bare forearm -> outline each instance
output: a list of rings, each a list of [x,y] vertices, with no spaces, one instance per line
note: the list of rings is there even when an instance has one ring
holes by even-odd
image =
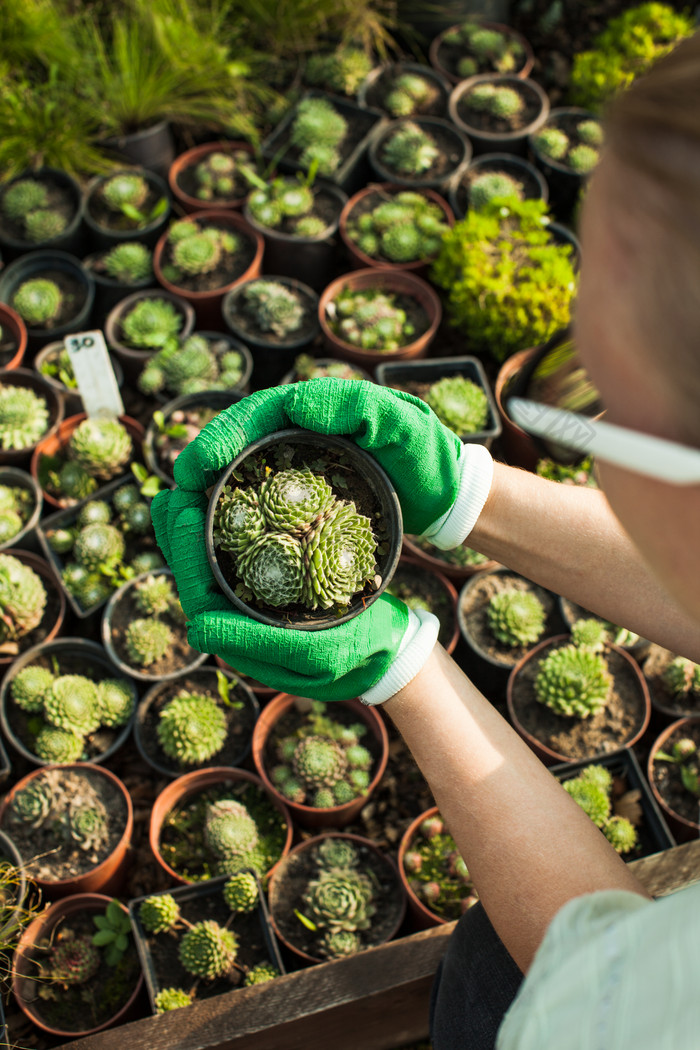
[[[493,925],[518,965],[526,971],[552,918],[568,899],[601,889],[623,889],[647,895],[605,838],[493,707],[487,702],[438,645],[418,676],[383,706],[404,738],[433,791],[435,799],[465,861]]]
[[[700,639],[698,629],[656,580],[611,510],[603,492],[556,483],[502,464],[496,464],[491,494],[468,541],[478,551],[502,563],[530,579],[574,601],[585,608],[693,660],[700,661]]]

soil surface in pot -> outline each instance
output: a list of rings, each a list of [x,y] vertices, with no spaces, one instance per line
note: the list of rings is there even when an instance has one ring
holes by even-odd
[[[0,338],[0,368],[4,369],[16,354],[18,347],[18,343],[13,332],[7,324],[2,324],[0,327],[1,331]]]
[[[652,700],[657,706],[675,713],[678,718],[688,716],[692,717],[700,715],[700,695],[691,690],[680,694],[674,694],[664,681],[662,677],[664,671],[675,658],[675,654],[668,650],[656,644],[652,644],[647,657],[643,665],[643,672],[648,685]],[[667,744],[663,750],[669,750]]]
[[[638,682],[626,659],[614,651],[607,650],[604,654],[613,680],[609,701],[602,710],[586,719],[570,718],[557,714],[535,699],[534,684],[542,662],[552,650],[570,643],[562,642],[545,648],[536,658],[529,660],[517,675],[513,688],[513,707],[524,729],[551,749],[573,761],[612,751],[622,747],[641,727],[645,712],[644,699]]]
[[[147,197],[138,210],[146,217],[144,221],[139,221],[109,207],[103,197],[99,188],[89,195],[87,202],[87,208],[91,217],[96,224],[103,229],[122,232],[133,231],[136,239],[138,233],[158,223],[162,217],[149,218],[154,208],[163,195],[159,188],[149,183]]]
[[[224,900],[220,888],[218,892],[209,892],[188,900],[180,900],[180,914],[187,921],[193,924],[202,921],[213,921],[233,931],[238,941],[235,966],[244,968],[244,972],[234,967],[227,975],[211,980],[196,979],[181,965],[178,955],[178,946],[187,929],[181,928],[158,934],[143,933],[152,961],[155,974],[155,994],[165,988],[174,987],[189,990],[196,986],[195,999],[204,999],[226,992],[243,985],[246,972],[260,963],[275,965],[268,952],[263,933],[260,914],[257,909],[250,913],[233,915]]]
[[[88,769],[55,768],[39,771],[34,779],[48,783],[52,793],[52,813],[55,817],[34,828],[12,819],[11,807],[3,816],[2,827],[11,837],[23,859],[28,877],[53,882],[73,878],[87,873],[103,862],[115,849],[124,833],[128,813],[123,797],[117,786],[96,770]],[[87,807],[101,804],[109,815],[109,828],[106,842],[97,848],[85,850],[63,831],[62,821],[72,808],[82,803]]]
[[[142,746],[147,755],[161,766],[170,768],[177,775],[213,765],[232,766],[237,765],[248,747],[255,723],[255,712],[245,691],[230,682],[229,705],[225,704],[217,691],[215,684],[208,684],[209,675],[196,674],[191,677],[183,677],[163,684],[158,696],[152,701],[144,715],[137,714],[140,724]],[[209,759],[198,764],[184,765],[167,756],[160,746],[157,735],[157,727],[160,721],[160,715],[166,705],[182,692],[205,695],[213,698],[226,716],[227,734],[223,747]]]
[[[546,619],[540,640],[558,632],[559,622],[555,598],[543,588],[513,573],[499,572],[486,575],[473,585],[461,598],[461,610],[469,634],[483,651],[506,668],[514,666],[535,643],[514,647],[510,647],[500,642],[494,635],[489,626],[488,617],[489,602],[494,595],[514,590],[531,592],[538,598],[544,607]]]
[[[308,907],[302,898],[310,881],[318,877],[319,869],[316,846],[285,858],[270,891],[270,911],[281,934],[288,942],[310,955],[319,958],[325,957],[320,943],[324,930],[310,931],[297,917],[295,911],[308,916]],[[371,878],[374,891],[372,906],[376,909],[370,920],[371,926],[366,930],[357,931],[363,949],[387,941],[395,929],[403,908],[398,876],[381,857],[364,845],[353,843],[360,858],[357,869]]]
[[[520,195],[522,199],[539,199],[541,195],[541,188],[536,179],[528,171],[507,167],[502,167],[496,162],[492,164],[481,164],[472,170],[468,169],[462,177],[456,191],[457,202],[462,211],[466,213],[470,208],[469,195],[470,187],[474,181],[485,174],[495,174],[509,177],[520,186],[521,191]]]
[[[375,155],[388,172],[394,172],[397,182],[418,182],[426,180],[439,180],[451,174],[464,158],[464,150],[457,136],[457,132],[451,133],[442,127],[430,125],[424,129],[438,148],[439,154],[431,166],[416,175],[404,172],[395,171],[388,163],[385,155],[384,146],[393,136],[394,132],[385,136]]]
[[[245,309],[243,291],[226,304],[226,313],[244,342],[248,338],[256,342],[260,341],[270,345],[284,347],[292,343],[309,342],[316,333],[318,325],[317,318],[317,301],[310,299],[296,288],[282,281],[286,289],[294,295],[303,308],[303,315],[297,327],[283,335],[279,335],[271,331],[263,331]],[[265,278],[260,278],[256,280],[265,281]],[[293,246],[288,249],[293,252]]]
[[[43,175],[38,180],[47,192],[48,202],[45,206],[47,210],[55,211],[65,219],[65,229],[70,225],[76,213],[75,198],[67,187],[54,181],[50,174]],[[39,244],[28,240],[25,226],[23,222],[15,222],[11,220],[2,211],[2,229],[7,236],[19,241],[32,244],[32,248],[38,248]]]
[[[679,764],[656,759],[653,764],[653,782],[666,805],[675,813],[693,823],[700,824],[700,800],[683,786]],[[700,725],[686,725],[680,727],[667,737],[662,748],[665,753],[672,754],[674,744],[685,738],[693,740],[697,748],[700,749]]]
[[[256,242],[243,231],[212,220],[202,221],[202,229],[218,229],[225,233],[232,233],[239,242],[238,248],[232,253],[224,252],[213,269],[203,274],[186,274],[179,271],[176,278],[169,274],[168,268],[173,266],[173,254],[171,241],[166,239],[160,261],[160,266],[164,276],[171,284],[191,293],[215,292],[230,285],[241,277],[248,269],[256,256]]]
[[[21,637],[16,641],[8,641],[0,645],[0,660],[14,659],[18,655],[43,642],[48,636],[55,624],[61,608],[60,593],[52,575],[48,580],[43,574],[35,573],[40,576],[47,597],[42,618],[38,626]],[[35,572],[34,566],[29,566]]]
[[[65,1032],[86,1031],[103,1024],[120,1011],[132,994],[140,974],[140,962],[132,940],[128,949],[115,966],[107,966],[104,951],[100,951],[100,965],[95,975],[86,982],[79,984],[52,983],[47,978],[37,981],[37,997],[31,1000],[31,1007],[47,1025]],[[71,935],[79,937],[91,937],[98,931],[92,918],[99,910],[69,915],[56,924],[46,941],[48,945],[59,945]],[[40,964],[48,956],[37,945],[31,952],[31,958]],[[34,973],[34,967],[30,967],[29,973]]]
[[[174,639],[165,654],[149,666],[132,665],[125,646],[126,631],[132,622],[144,616],[136,604],[133,588],[129,588],[113,606],[110,628],[112,644],[117,655],[124,664],[150,676],[156,677],[184,669],[199,657],[199,653],[187,644],[187,626],[185,621],[176,619],[170,611],[159,616],[171,629]]]
[[[434,575],[418,566],[399,566],[387,588],[387,592],[393,594],[413,609],[419,608],[428,610],[436,615],[440,622],[438,642],[446,647],[454,636],[455,616],[450,597],[441,583]]]
[[[507,84],[508,88],[516,91],[523,101],[523,106],[519,113],[510,118],[499,117],[486,111],[479,111],[469,104],[469,91],[459,98],[457,104],[458,114],[465,124],[477,130],[499,135],[510,134],[528,127],[537,117],[541,111],[542,105],[540,98],[532,89],[512,81]]]
[[[166,816],[162,825],[159,844],[160,853],[166,863],[183,878],[191,882],[203,881],[223,873],[216,869],[216,861],[204,844],[204,829],[207,807],[220,799],[232,798],[244,805],[258,827],[259,841],[254,854],[246,854],[244,866],[254,868],[261,877],[280,859],[286,839],[287,828],[280,812],[271,801],[265,790],[250,782],[232,780],[189,795],[178,803]]]
[[[45,270],[41,269],[24,279],[21,283],[31,280],[42,279],[51,281],[57,285],[61,293],[62,302],[58,314],[51,318],[48,322],[28,325],[33,330],[43,329],[48,331],[56,329],[68,324],[80,313],[86,301],[88,292],[86,284],[62,270],[55,270],[48,268]],[[15,292],[22,285],[18,284]]]

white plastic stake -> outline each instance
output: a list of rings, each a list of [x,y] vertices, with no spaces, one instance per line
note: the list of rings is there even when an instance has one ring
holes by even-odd
[[[73,333],[64,337],[64,345],[69,355],[79,391],[88,417],[103,416],[116,417],[124,414],[124,407],[105,341],[101,331],[95,330],[81,333]]]

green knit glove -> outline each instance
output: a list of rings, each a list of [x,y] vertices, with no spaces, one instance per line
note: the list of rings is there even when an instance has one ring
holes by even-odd
[[[440,423],[426,403],[414,396],[368,382],[322,378],[300,383],[266,389],[253,394],[219,413],[179,455],[174,466],[175,481],[180,488],[201,492],[217,481],[222,470],[248,445],[262,437],[292,425],[322,433],[346,436],[371,454],[389,475],[401,503],[406,533],[419,535],[450,510],[459,491],[461,443],[456,435]]]

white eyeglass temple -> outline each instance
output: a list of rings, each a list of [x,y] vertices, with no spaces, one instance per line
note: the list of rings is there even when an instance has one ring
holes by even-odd
[[[508,411],[513,421],[523,429],[542,438],[640,474],[677,484],[700,484],[700,450],[664,439],[647,435],[600,420],[592,420],[582,415],[519,398],[510,398],[507,403]]]

